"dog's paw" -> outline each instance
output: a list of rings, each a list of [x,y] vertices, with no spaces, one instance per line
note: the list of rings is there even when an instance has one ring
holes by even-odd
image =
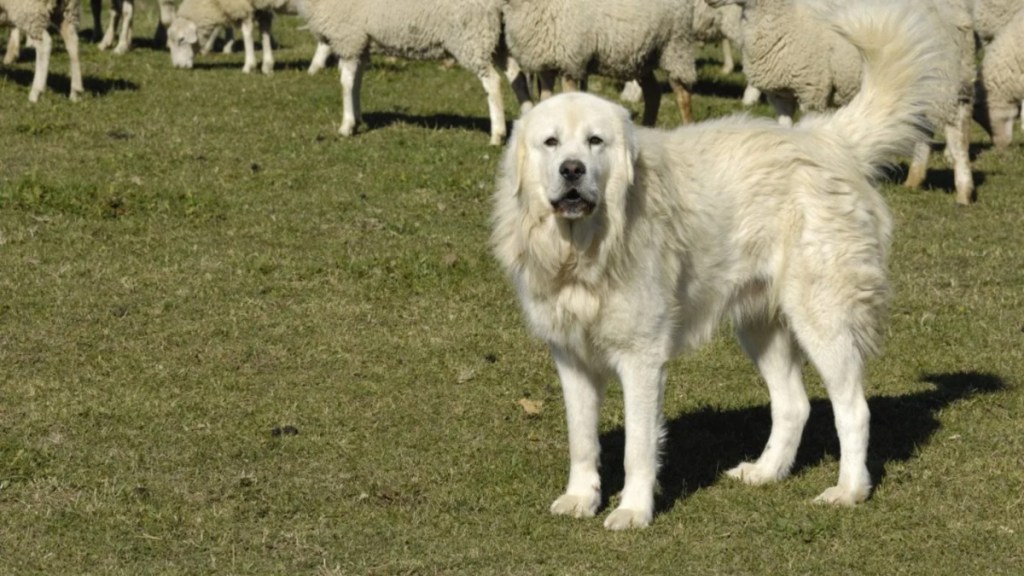
[[[636,528],[645,528],[651,523],[653,515],[652,511],[646,511],[630,509],[618,508],[611,513],[604,522],[604,527],[609,530],[618,531]]]
[[[595,516],[597,510],[600,504],[600,494],[596,493],[593,495],[580,495],[565,493],[554,501],[550,508],[551,513],[557,515],[565,515],[577,518],[587,518]]]
[[[726,471],[726,475],[730,477],[741,481],[749,485],[762,485],[779,480],[783,476],[772,470],[768,470],[754,462],[743,462],[737,466]]]
[[[870,487],[866,487],[854,489],[850,489],[839,486],[834,486],[826,490],[821,494],[815,498],[814,502],[818,503],[842,506],[853,506],[866,500],[870,492]]]

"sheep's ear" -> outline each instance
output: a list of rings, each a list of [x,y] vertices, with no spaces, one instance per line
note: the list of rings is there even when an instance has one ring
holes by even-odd
[[[183,38],[186,44],[197,44],[198,42],[197,25],[193,22],[188,22],[183,35]]]

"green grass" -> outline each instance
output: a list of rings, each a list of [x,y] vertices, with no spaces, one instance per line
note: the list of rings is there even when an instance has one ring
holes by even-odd
[[[277,72],[271,77],[241,74],[241,55],[207,55],[193,71],[172,70],[167,53],[142,46],[121,58],[82,44],[87,95],[80,104],[65,100],[67,58],[56,46],[49,91],[36,106],[27,103],[30,57],[0,73],[0,574],[1016,574],[1024,563],[1024,196],[1024,146],[997,154],[979,129],[973,137],[980,202],[968,209],[954,206],[949,169],[937,154],[928,189],[883,188],[898,223],[891,271],[896,293],[885,353],[870,365],[874,498],[853,510],[809,504],[837,475],[837,445],[827,401],[812,374],[813,414],[793,477],[772,487],[749,488],[720,477],[720,471],[760,451],[768,430],[767,396],[754,370],[725,332],[711,346],[673,364],[666,398],[669,432],[658,515],[649,530],[608,534],[599,522],[552,517],[545,511],[566,480],[567,451],[560,393],[548,353],[525,331],[515,298],[488,250],[490,197],[499,150],[488,146],[484,93],[470,73],[429,63],[379,61],[366,77],[363,101],[371,127],[351,140],[335,136],[341,110],[336,70],[309,77],[303,72],[314,45],[295,17],[277,19]],[[737,110],[741,76],[718,77],[708,61],[695,103],[701,119]],[[603,416],[606,489],[621,487],[622,405],[613,390]],[[136,35],[146,42],[155,23],[155,6],[143,5]],[[661,123],[675,126],[678,115],[666,94]],[[529,416],[517,402],[525,398],[543,403],[539,415]],[[613,96],[611,82],[595,82],[596,90]]]

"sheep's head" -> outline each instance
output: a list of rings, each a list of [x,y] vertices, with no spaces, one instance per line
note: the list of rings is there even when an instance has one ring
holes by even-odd
[[[192,68],[194,56],[197,50],[199,43],[197,26],[194,22],[177,16],[168,28],[167,35],[167,41],[173,66],[179,68]]]

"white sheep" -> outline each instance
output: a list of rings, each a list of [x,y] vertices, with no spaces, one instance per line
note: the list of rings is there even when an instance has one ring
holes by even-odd
[[[813,4],[794,0],[705,0],[712,7],[721,8],[731,4],[739,5],[743,11],[742,32],[744,71],[749,83],[764,92],[782,124],[791,124],[798,105],[804,110],[819,110],[847,102],[856,92],[859,86],[861,60],[855,48],[838,34],[823,23]]]
[[[352,0],[345,2],[334,0],[306,0],[299,3],[299,12],[306,17],[310,31],[322,42],[326,42],[338,57],[342,89],[343,115],[339,133],[344,136],[352,135],[361,119],[359,99],[363,69],[368,59],[371,43],[375,52],[415,58],[430,59],[451,56],[462,66],[477,75],[486,91],[490,118],[491,144],[501,145],[507,132],[501,88],[502,79],[494,64],[505,64],[500,56],[501,24],[501,0],[391,0],[385,3],[377,0]],[[529,106],[529,95],[518,68],[509,62],[506,70],[521,106]]]
[[[834,30],[823,24],[822,12],[835,5],[827,1],[775,0],[705,0],[713,7],[738,4],[744,9],[742,30],[744,71],[751,85],[765,92],[781,123],[789,125],[796,110],[814,111],[848,102],[860,87],[861,62],[854,47]],[[966,204],[972,200],[974,187],[969,163],[968,140],[975,77],[973,23],[968,0],[936,0],[932,2],[921,2],[922,16],[932,18],[941,37],[947,40],[946,74],[951,78],[948,93],[937,96],[931,119],[934,125],[945,128],[947,154],[953,162],[957,202]],[[915,151],[905,184],[913,189],[924,181],[930,147],[923,143]]]
[[[694,51],[693,0],[507,0],[504,8],[506,41],[511,55],[527,73],[536,73],[541,81],[541,98],[547,97],[553,89],[555,76],[561,74],[563,89],[576,90],[590,72],[624,80],[639,79],[643,91],[644,105],[643,124],[654,125],[661,97],[660,85],[654,75],[655,68],[660,67],[666,71],[684,122],[692,121],[691,90],[697,79]]]
[[[1024,99],[1024,9],[1022,9],[998,32],[993,40],[986,48],[981,68],[981,84],[983,98],[987,106],[987,118],[994,145],[998,148],[1006,148],[1012,142],[1013,120],[1022,110],[1021,106]],[[1024,129],[1024,116],[1022,116],[1022,129]]]
[[[253,34],[254,19],[258,22],[261,34],[262,56],[262,73],[269,74],[273,73],[274,61],[271,44],[271,28],[274,11],[285,9],[290,0],[183,0],[167,31],[169,47],[173,65],[180,68],[192,68],[195,55],[217,30],[226,24],[238,24],[242,31],[245,54],[243,72],[249,73],[256,67],[256,61]]]
[[[997,34],[1013,17],[1019,11],[1024,9],[1024,0],[972,0],[975,33],[983,43],[989,43]]]
[[[0,0],[0,12],[11,25],[23,32],[35,50],[35,72],[29,94],[29,102],[37,102],[41,94],[45,90],[52,47],[52,39],[48,30],[52,22],[57,25],[69,56],[70,77],[71,81],[70,99],[76,102],[84,91],[78,47],[78,31],[80,15],[79,3],[74,0]]]

